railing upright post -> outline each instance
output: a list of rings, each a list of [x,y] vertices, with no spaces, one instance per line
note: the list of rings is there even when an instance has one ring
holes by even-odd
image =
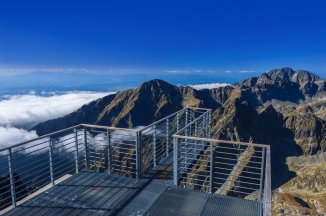
[[[153,163],[154,169],[157,165],[157,150],[156,135],[156,124],[154,124],[153,127]]]
[[[178,147],[179,141],[178,143],[178,138],[174,138],[173,141],[173,184],[176,186],[178,186],[178,180],[179,170],[178,163],[179,165],[178,160]]]
[[[136,177],[137,179],[141,179],[142,175],[141,164],[142,164],[141,161],[142,160],[141,157],[141,131],[137,131],[136,134]]]
[[[203,114],[203,122],[204,134],[203,134],[206,139],[207,137],[207,120],[206,122],[207,116],[207,112],[204,116]]]
[[[208,124],[208,128],[209,126],[208,133],[208,138],[211,138],[211,134],[212,122],[211,110],[209,110],[208,113],[208,119],[209,117]]]
[[[76,173],[80,172],[79,171],[79,156],[78,141],[78,130],[76,129],[74,129],[75,139],[75,165]]]
[[[204,124],[205,124],[205,131],[206,129],[205,134],[205,138],[208,138],[209,134],[209,117],[208,112],[206,112]]]
[[[49,157],[50,173],[50,177],[52,186],[54,186],[54,180],[53,165],[53,156],[52,158],[53,152],[53,141],[51,137],[49,137]]]
[[[113,151],[112,153],[111,138],[111,131],[109,130],[107,130],[108,147],[108,168],[110,175],[112,172],[112,155]]]
[[[213,191],[213,167],[214,169],[213,165],[213,161],[214,151],[213,144],[214,143],[210,142],[210,170],[209,185],[209,192],[212,193]]]
[[[186,108],[185,119],[185,126],[189,125],[188,124],[188,108]],[[186,126],[185,131],[185,136],[188,136],[188,129]]]
[[[170,139],[169,134],[170,134],[169,129],[169,118],[167,118],[166,121],[166,158],[169,154],[169,142],[170,144],[169,139]]]
[[[263,173],[264,169],[265,154],[265,150],[266,149],[262,148],[262,157],[261,161],[262,159],[261,163],[262,161],[261,165],[260,180],[260,190],[259,188],[260,194],[260,201],[264,200],[263,199],[263,181],[264,171]]]
[[[9,173],[10,183],[11,193],[12,203],[13,207],[16,207],[16,196],[15,183],[15,179],[13,170],[12,157],[12,150],[11,147],[8,151],[8,163]]]
[[[85,127],[84,132],[84,141],[85,157],[85,168],[88,169],[89,167],[89,163],[88,152],[88,148],[87,135],[87,131]]]
[[[263,207],[264,207],[263,211],[263,215],[266,216],[271,216],[272,214],[272,207],[271,202],[272,198],[271,191],[271,163],[270,152],[270,148],[268,145],[266,148],[266,154],[265,159],[266,163],[265,168],[265,175],[264,194],[264,200]]]
[[[179,122],[180,120],[179,113],[177,113],[176,118],[176,131],[179,131]]]

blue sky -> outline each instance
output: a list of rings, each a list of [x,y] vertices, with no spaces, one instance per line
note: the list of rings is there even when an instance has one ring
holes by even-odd
[[[120,73],[128,72],[135,73],[144,72],[151,73],[196,71],[221,73],[230,72],[264,72],[271,69],[287,66],[311,70],[325,77],[326,71],[326,1],[281,1],[277,0],[209,1],[152,1],[85,1],[81,0],[75,1],[33,1],[0,0],[0,73],[39,70],[103,72]]]

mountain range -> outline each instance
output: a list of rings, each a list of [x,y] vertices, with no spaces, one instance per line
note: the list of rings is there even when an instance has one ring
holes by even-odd
[[[183,108],[189,106],[202,107],[212,109],[212,134],[213,138],[248,142],[250,140],[256,143],[264,143],[271,146],[272,164],[272,186],[275,190],[295,177],[297,173],[289,170],[286,160],[289,156],[294,157],[314,155],[326,152],[326,81],[313,73],[303,70],[294,71],[291,67],[272,70],[257,77],[253,77],[233,85],[212,89],[197,90],[188,86],[176,86],[161,80],[152,80],[144,83],[137,88],[121,91],[97,100],[83,106],[78,110],[63,117],[40,123],[30,130],[36,130],[38,135],[42,135],[81,123],[107,125],[132,128],[149,124]],[[281,207],[275,211],[282,213]]]

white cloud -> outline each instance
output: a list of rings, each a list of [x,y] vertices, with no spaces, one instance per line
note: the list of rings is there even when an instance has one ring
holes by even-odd
[[[69,92],[64,94],[59,95],[45,96],[39,96],[34,94],[9,96],[0,101],[0,126],[12,126],[22,128],[27,128],[32,126],[40,122],[55,118],[60,117],[76,110],[84,104],[88,103],[92,101],[110,94],[109,92]],[[1,132],[0,135],[1,138]]]
[[[0,129],[0,149],[7,147],[11,145],[26,141],[33,139],[38,137],[35,131],[32,131],[30,132],[23,129],[19,129],[14,127],[7,127],[1,126]]]
[[[232,73],[232,71],[230,70],[226,70],[225,73]]]
[[[24,95],[2,96],[0,102],[0,149],[15,144],[33,139],[38,137],[35,131],[26,131],[32,126],[40,122],[59,117],[72,112],[76,110],[83,105],[112,93],[108,92],[67,92],[63,94],[49,93],[45,93],[40,96],[35,94],[35,92],[30,92],[30,94]]]
[[[198,90],[203,89],[210,89],[217,88],[221,87],[230,86],[230,84],[224,83],[209,83],[211,84],[206,84],[190,85],[190,86]]]

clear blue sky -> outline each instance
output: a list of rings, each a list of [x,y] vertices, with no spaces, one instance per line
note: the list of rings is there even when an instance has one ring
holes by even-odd
[[[99,1],[95,0],[83,1],[56,0],[50,1],[33,1],[0,0],[0,67],[2,72],[7,68],[31,69],[38,68],[56,68],[98,71],[130,71],[159,73],[163,71],[193,71],[197,70],[226,72],[253,71],[264,72],[270,69],[286,66],[307,69],[325,76],[326,72],[326,1],[299,1],[274,0],[212,1],[167,1],[134,1]]]

